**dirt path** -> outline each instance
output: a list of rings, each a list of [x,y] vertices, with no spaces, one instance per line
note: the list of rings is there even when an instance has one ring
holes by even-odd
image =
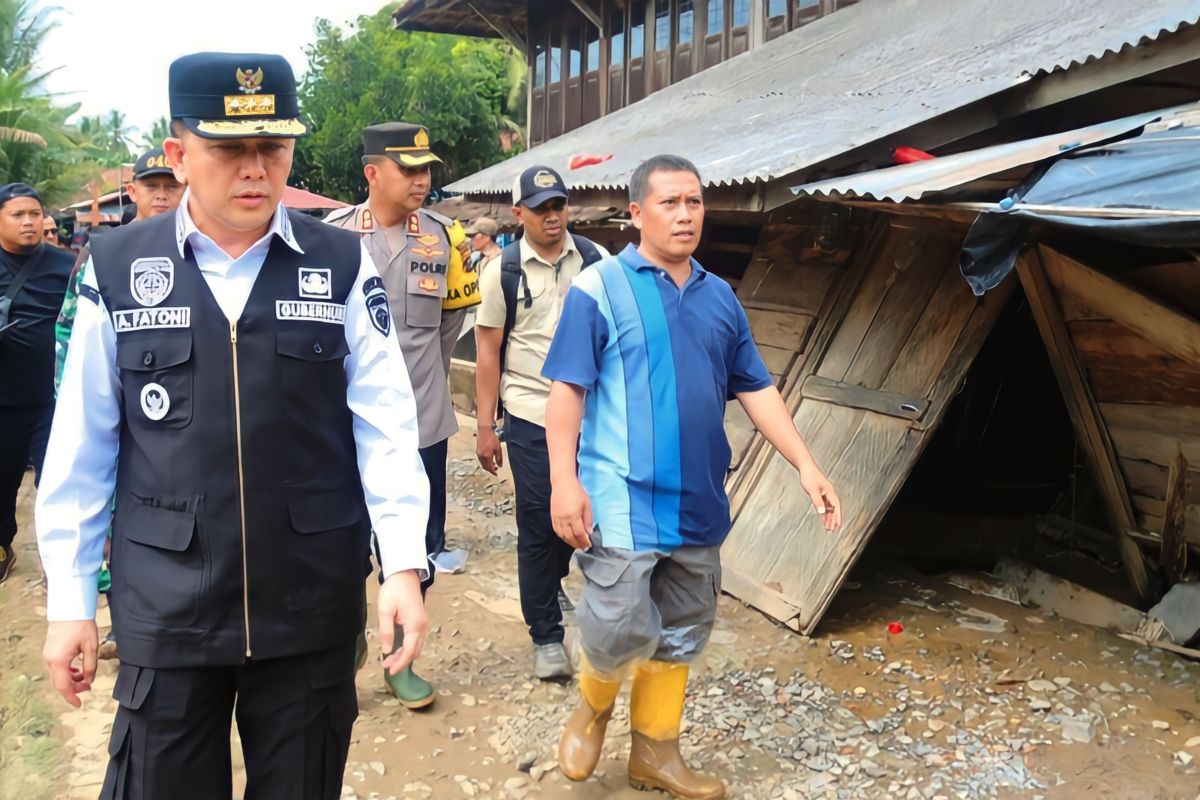
[[[685,737],[692,760],[724,775],[738,798],[947,798],[1006,797],[1092,800],[1103,797],[1200,799],[1200,700],[1200,667],[1104,633],[950,586],[891,565],[864,565],[840,596],[815,639],[800,638],[731,598],[722,597],[717,633],[695,673]],[[476,468],[470,436],[461,434],[452,441],[449,539],[472,552],[465,574],[441,576],[429,599],[436,628],[419,669],[439,687],[439,699],[427,713],[408,713],[385,693],[378,669],[371,664],[358,675],[360,710],[343,798],[580,798],[643,798],[625,785],[628,723],[623,699],[610,729],[607,755],[593,781],[571,786],[554,767],[553,752],[562,719],[575,701],[575,688],[529,679],[529,645],[517,603],[511,487]],[[7,645],[0,657],[0,798],[94,798],[100,786],[111,714],[114,665],[103,663],[94,693],[79,712],[65,708],[41,677],[40,648],[45,602],[31,536],[26,528],[19,538],[21,564],[0,593]],[[990,613],[1004,620],[1000,633],[969,629],[959,623],[986,620]],[[887,623],[901,621],[905,632],[889,637]],[[577,596],[577,576],[567,586]]]

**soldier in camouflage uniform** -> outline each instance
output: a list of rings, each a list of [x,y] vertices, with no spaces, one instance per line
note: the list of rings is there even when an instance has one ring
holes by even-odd
[[[184,186],[176,179],[161,147],[145,152],[135,163],[132,180],[126,187],[126,194],[137,211],[129,224],[167,212],[173,212],[180,204]],[[86,244],[81,250],[72,271],[64,301],[55,326],[55,386],[56,394],[61,382],[68,345],[75,317],[78,298],[82,280],[82,265],[88,260],[89,250]],[[116,645],[111,629],[99,646],[98,656],[103,659],[116,658]],[[106,566],[100,573],[98,591],[107,595],[112,583]]]

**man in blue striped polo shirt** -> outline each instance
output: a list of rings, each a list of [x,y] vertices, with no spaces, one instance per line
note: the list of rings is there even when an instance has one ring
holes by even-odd
[[[724,480],[732,456],[723,426],[725,404],[736,397],[762,435],[799,470],[799,482],[829,532],[840,526],[841,508],[835,490],[804,444],[756,349],[746,317],[729,285],[706,271],[691,257],[699,244],[704,214],[701,179],[693,164],[676,156],[655,156],[638,167],[630,181],[630,213],[642,241],[584,271],[572,282],[542,374],[554,381],[545,415],[552,484],[551,512],[556,534],[581,551],[578,560],[586,583],[577,614],[584,656],[580,667],[582,702],[567,722],[559,750],[560,768],[572,780],[584,780],[593,773],[624,672],[632,666],[630,783],[638,788],[660,788],[680,798],[724,798],[723,781],[691,770],[677,748],[690,662],[701,652],[711,633],[720,585],[719,549],[731,526]]]

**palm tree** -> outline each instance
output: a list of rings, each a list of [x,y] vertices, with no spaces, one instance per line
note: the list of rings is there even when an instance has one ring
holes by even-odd
[[[143,134],[139,144],[143,152],[155,148],[161,147],[163,141],[171,136],[170,130],[169,121],[166,117],[162,117],[154,121],[149,131]]]

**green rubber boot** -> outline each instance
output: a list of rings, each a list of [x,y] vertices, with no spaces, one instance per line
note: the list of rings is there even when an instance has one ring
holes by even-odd
[[[393,675],[385,670],[384,675],[385,682],[389,690],[403,706],[411,710],[423,709],[431,705],[435,700],[434,688],[430,683],[416,674],[411,665]],[[394,651],[400,649],[403,641],[403,630],[397,625],[394,635]]]

